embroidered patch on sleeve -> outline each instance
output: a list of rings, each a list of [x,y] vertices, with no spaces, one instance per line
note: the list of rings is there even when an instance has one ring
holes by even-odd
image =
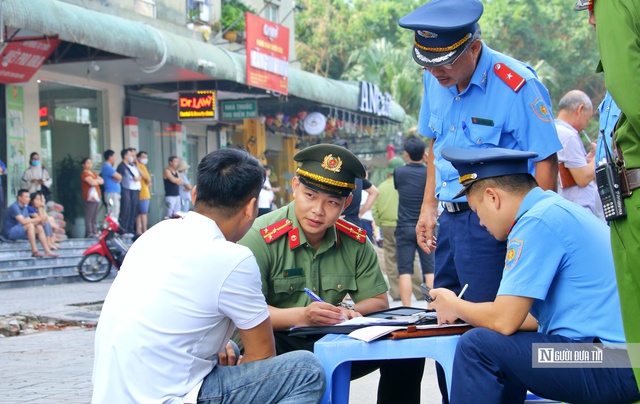
[[[545,122],[550,122],[553,120],[550,112],[544,101],[541,97],[536,97],[530,105],[537,117],[541,120]]]
[[[522,252],[524,241],[518,239],[514,239],[510,241],[507,247],[507,252],[505,258],[505,268],[507,271],[512,269],[520,258]]]

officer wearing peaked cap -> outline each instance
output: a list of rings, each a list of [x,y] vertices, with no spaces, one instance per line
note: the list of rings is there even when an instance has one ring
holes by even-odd
[[[459,179],[471,208],[477,212],[482,222],[496,239],[508,241],[503,264],[504,270],[497,296],[490,304],[465,303],[450,290],[439,288],[430,292],[440,323],[447,323],[459,318],[473,325],[474,329],[464,334],[457,345],[453,368],[451,402],[463,404],[478,402],[478,396],[486,403],[523,403],[528,390],[541,397],[564,402],[627,403],[639,400],[640,396],[629,360],[634,351],[626,349],[609,236],[607,226],[585,209],[551,191],[542,191],[528,171],[528,160],[536,157],[535,153],[496,148],[471,151],[459,148],[444,148],[441,155],[453,164],[460,174]],[[550,366],[540,353],[540,347],[565,351],[563,359],[553,355],[554,365]],[[568,364],[582,361],[583,365],[573,366]],[[599,352],[592,356],[583,352]]]
[[[459,292],[464,284],[470,284],[464,296],[466,300],[475,302],[490,301],[495,297],[501,277],[506,245],[501,241],[496,241],[479,223],[477,215],[471,211],[465,197],[455,198],[461,188],[455,167],[441,156],[441,150],[446,147],[459,147],[471,150],[500,147],[539,153],[537,157],[529,161],[529,172],[534,174],[541,188],[555,190],[557,181],[557,151],[562,148],[557,136],[548,91],[537,78],[532,68],[519,61],[495,51],[482,42],[480,26],[483,7],[479,0],[433,0],[401,18],[398,25],[414,32],[412,55],[415,61],[424,68],[423,80],[424,90],[417,132],[430,139],[427,162],[428,172],[436,175],[428,175],[422,207],[416,230],[418,243],[423,250],[435,253],[434,286],[447,288]],[[433,233],[439,221],[437,247]],[[444,212],[438,217],[439,205]],[[481,249],[469,247],[482,245]]]
[[[260,268],[263,290],[270,312],[278,354],[301,349],[313,351],[313,344],[318,338],[301,338],[288,336],[288,330],[295,326],[334,325],[348,319],[388,308],[387,284],[381,272],[376,253],[364,230],[339,218],[344,209],[351,201],[356,179],[365,177],[364,167],[352,152],[338,145],[322,144],[306,148],[295,155],[293,159],[301,164],[291,182],[294,200],[286,206],[258,218],[251,229],[239,243],[251,249]],[[381,377],[378,390],[378,402],[420,403],[420,384],[424,367],[424,359],[358,362],[352,365],[352,378],[356,378],[380,368]],[[353,308],[340,306],[347,293],[355,303]],[[312,289],[324,302],[313,301],[304,288]]]
[[[557,179],[557,161],[556,152],[562,148],[557,136],[548,92],[537,78],[533,69],[523,63],[491,49],[482,42],[479,22],[484,9],[480,0],[433,0],[400,19],[399,26],[414,31],[413,59],[424,68],[424,92],[419,119],[418,132],[430,140],[427,164],[430,171],[436,174],[428,176],[420,217],[416,228],[419,245],[427,252],[435,252],[435,287],[448,287],[459,292],[463,284],[477,284],[476,290],[468,289],[464,297],[471,301],[488,301],[494,298],[499,284],[505,245],[496,241],[480,226],[476,215],[470,211],[464,196],[458,197],[461,186],[458,182],[458,173],[451,163],[442,158],[441,149],[452,146],[473,150],[498,147],[535,152],[539,155],[530,161],[529,169],[543,188],[555,190]],[[437,220],[440,221],[438,243],[441,247],[436,249],[433,233]],[[469,243],[484,246],[480,260],[477,250],[468,248]],[[439,203],[445,211],[437,218]]]

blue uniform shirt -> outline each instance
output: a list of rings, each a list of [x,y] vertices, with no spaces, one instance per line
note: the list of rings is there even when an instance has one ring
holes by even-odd
[[[620,115],[621,111],[613,99],[608,91],[598,108],[599,114],[599,133],[596,150],[596,167],[599,162],[606,161],[606,157],[603,140],[606,139],[606,144],[611,152],[611,144],[612,138],[611,136]]]
[[[109,163],[105,163],[104,162],[100,176],[104,179],[104,193],[121,193],[121,187],[120,183],[116,182],[112,178],[116,171]]]
[[[484,44],[481,55],[469,85],[462,93],[458,93],[456,86],[444,87],[427,71],[424,72],[424,94],[419,119],[419,133],[424,136],[436,139],[434,146],[436,173],[436,197],[442,201],[451,201],[461,187],[458,181],[459,176],[452,164],[441,157],[441,148],[455,146],[465,148],[478,148],[501,147],[511,149],[537,152],[539,156],[530,162],[530,172],[534,174],[534,162],[541,161],[563,148],[558,139],[551,110],[548,91],[537,78],[533,70],[521,62],[494,51]],[[525,84],[516,92],[494,73],[495,63],[502,63],[526,80]],[[461,197],[458,201],[467,200]]]
[[[534,188],[524,198],[517,215],[518,219],[509,234],[504,271],[498,294],[528,297],[535,299],[530,311],[539,323],[539,333],[555,334],[575,339],[596,336],[606,343],[625,343],[624,335],[609,233],[609,228],[589,211],[565,199],[551,191],[544,191],[540,188]]]

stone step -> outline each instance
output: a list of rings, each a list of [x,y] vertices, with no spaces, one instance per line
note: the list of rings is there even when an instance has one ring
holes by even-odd
[[[17,287],[25,287],[72,282],[84,282],[77,273],[77,266],[80,262],[86,249],[98,241],[94,238],[87,239],[71,239],[60,242],[61,248],[55,252],[61,255],[55,258],[36,258],[31,256],[31,247],[27,241],[4,242],[0,244],[0,289],[5,289]],[[126,246],[130,246],[131,239],[122,239]],[[114,277],[117,271],[114,267],[109,277]],[[43,253],[41,246],[38,241],[39,252]]]

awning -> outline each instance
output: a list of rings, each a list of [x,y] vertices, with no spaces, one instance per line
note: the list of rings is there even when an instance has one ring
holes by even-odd
[[[150,73],[164,64],[168,64],[209,75],[215,78],[245,84],[246,73],[245,69],[246,63],[245,55],[230,52],[221,47],[192,39],[162,29],[161,24],[167,24],[159,21],[157,26],[130,20],[56,0],[1,0],[2,4],[2,18],[6,26],[24,29],[48,35],[56,35],[63,40],[92,47],[138,60],[140,65],[147,66]],[[289,69],[289,95],[309,100],[329,106],[357,111],[359,103],[359,86],[353,83],[325,78],[301,70]],[[402,107],[394,101],[391,106],[391,119],[400,122],[404,121],[405,113]]]

